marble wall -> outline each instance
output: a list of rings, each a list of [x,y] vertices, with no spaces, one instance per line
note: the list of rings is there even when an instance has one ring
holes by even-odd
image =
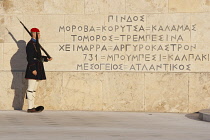
[[[47,110],[73,110],[106,111],[129,111],[152,112],[194,112],[204,108],[208,108],[210,100],[209,85],[210,77],[209,73],[139,73],[131,72],[133,73],[121,72],[47,72],[47,80],[40,82],[37,92],[36,103],[38,105],[44,105]],[[1,91],[0,94],[0,104],[1,110],[27,109],[27,101],[25,98],[25,91],[27,87],[27,82],[24,78],[24,72],[0,72],[1,79],[0,86]]]
[[[26,65],[27,63],[25,49],[26,44],[30,38],[17,19],[18,17],[28,27],[38,27],[41,31],[41,44],[53,57],[53,61],[45,64],[47,80],[39,83],[36,100],[36,105],[44,105],[47,110],[77,110],[100,111],[127,111],[150,112],[193,112],[210,107],[210,65],[209,61],[204,62],[198,61],[190,61],[192,64],[192,71],[179,71],[181,70],[170,71],[77,71],[74,66],[79,62],[85,62],[81,56],[84,52],[77,52],[71,53],[58,51],[60,44],[72,43],[84,44],[89,42],[73,42],[71,38],[71,33],[59,31],[59,26],[66,26],[74,24],[83,26],[87,24],[95,26],[100,25],[115,25],[106,21],[108,15],[144,15],[145,19],[143,26],[160,25],[171,25],[175,24],[186,25],[196,25],[196,31],[182,32],[184,40],[180,43],[185,44],[189,43],[198,45],[195,52],[179,51],[169,52],[165,51],[157,53],[166,55],[170,54],[187,54],[194,53],[199,54],[210,53],[209,46],[210,26],[208,22],[210,19],[210,0],[108,0],[16,0],[0,0],[0,110],[14,110],[27,109],[27,101],[25,98],[25,93],[27,86],[27,82],[24,78]],[[99,43],[112,45],[119,42],[102,42]],[[121,54],[132,54],[136,53],[130,50],[126,52],[121,52]],[[107,33],[105,32],[100,35],[120,34],[116,32]],[[154,32],[147,30],[144,34],[153,34]],[[106,55],[110,52],[93,52]],[[187,64],[190,62],[175,62],[178,64]],[[155,42],[162,44],[171,42],[166,41],[162,42]],[[123,61],[116,62],[125,64],[130,63]],[[164,61],[165,65],[171,63],[170,61]],[[73,34],[82,34],[78,30]],[[140,43],[149,44],[154,42],[142,42]],[[167,34],[173,34],[169,30]],[[161,34],[161,32],[155,32],[155,34]],[[177,43],[180,41],[175,41],[171,43]],[[155,52],[149,51],[147,53],[153,53]],[[91,35],[97,35],[97,32]],[[157,65],[161,62],[155,62]],[[174,34],[179,34],[179,31]]]

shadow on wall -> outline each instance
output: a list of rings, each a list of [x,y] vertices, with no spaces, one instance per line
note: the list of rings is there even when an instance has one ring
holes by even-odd
[[[12,38],[17,45],[18,49],[16,53],[12,56],[10,61],[12,76],[13,74],[13,81],[12,79],[11,89],[14,89],[14,97],[12,106],[14,109],[15,110],[22,110],[24,103],[25,92],[27,87],[26,81],[24,78],[24,72],[26,68],[27,63],[26,59],[26,55],[25,51],[26,43],[24,40],[21,40],[17,41],[14,37],[12,33],[8,31],[8,33]]]

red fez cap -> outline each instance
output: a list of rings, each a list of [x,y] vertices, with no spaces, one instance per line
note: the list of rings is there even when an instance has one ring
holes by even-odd
[[[33,28],[32,27],[31,32],[40,32],[38,28]]]

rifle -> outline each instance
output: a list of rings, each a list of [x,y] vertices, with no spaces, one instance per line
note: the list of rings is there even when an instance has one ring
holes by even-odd
[[[52,58],[51,57],[46,51],[39,43],[37,39],[37,45],[39,45],[42,51],[46,54],[48,58]],[[32,36],[30,32],[22,22],[17,18],[24,28],[28,33],[32,38]]]

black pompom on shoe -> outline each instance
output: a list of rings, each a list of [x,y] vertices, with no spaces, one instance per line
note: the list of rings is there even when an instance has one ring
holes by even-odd
[[[39,106],[34,109],[38,112],[42,112],[44,109],[44,107],[43,106]]]

